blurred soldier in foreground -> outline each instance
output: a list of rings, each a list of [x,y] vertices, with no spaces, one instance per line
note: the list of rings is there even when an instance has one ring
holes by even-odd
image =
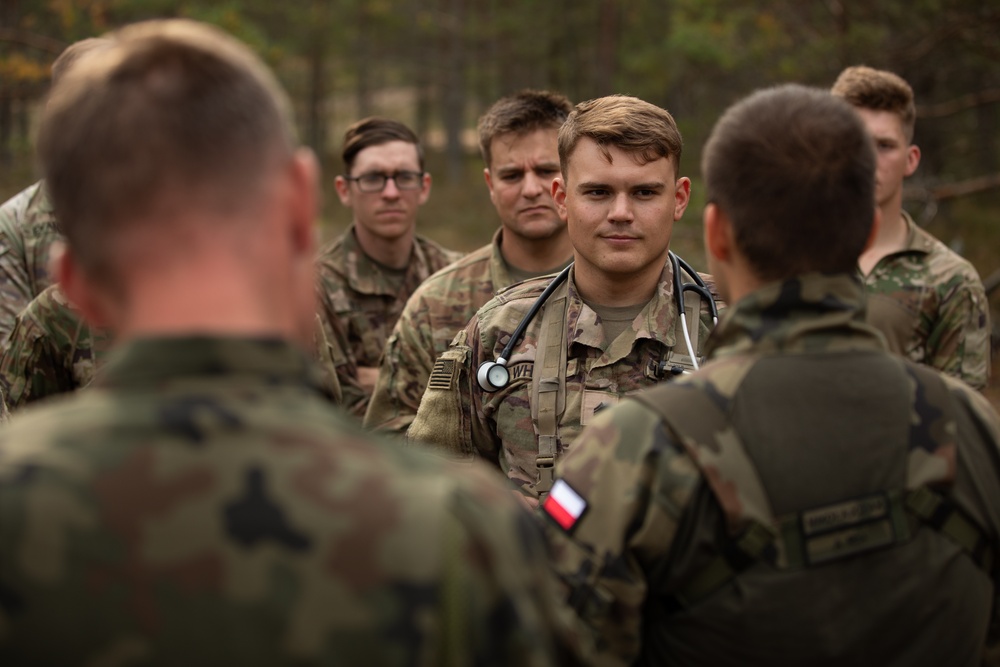
[[[567,265],[573,252],[564,221],[559,217],[552,199],[551,184],[559,171],[557,132],[573,107],[562,94],[543,91],[524,90],[496,101],[479,120],[479,142],[485,165],[484,178],[501,223],[491,242],[425,281],[410,298],[388,341],[376,385],[365,420],[365,426],[404,433],[415,416],[436,359],[446,350],[454,335],[463,329],[478,309],[502,289],[514,283],[552,273]]]
[[[54,281],[50,273],[51,254],[54,246],[61,238],[48,193],[42,181],[27,188],[0,206],[0,348],[4,344],[14,325],[16,317],[28,303]],[[75,43],[66,48],[52,64],[51,81],[53,87],[81,57],[108,47],[111,43],[106,38],[89,38]]]
[[[920,162],[920,148],[912,143],[916,115],[913,91],[908,83],[893,73],[865,67],[851,67],[842,72],[831,91],[853,105],[875,142],[877,159],[876,198],[882,220],[874,243],[861,255],[860,262],[868,292],[867,321],[884,333],[891,351],[936,368],[983,390],[987,385],[990,365],[989,308],[982,282],[971,264],[917,225],[902,207],[903,180],[914,173]]]
[[[669,112],[634,97],[611,96],[578,104],[557,134],[562,175],[552,182],[553,199],[567,227],[574,251],[574,263],[563,282],[544,299],[543,292],[553,282],[551,277],[531,280],[507,289],[480,309],[436,363],[417,414],[406,435],[461,457],[482,459],[501,469],[531,507],[552,485],[553,461],[565,452],[597,412],[618,402],[622,396],[671,377],[672,368],[695,355],[699,341],[706,337],[712,321],[699,322],[699,298],[688,311],[691,332],[682,331],[669,243],[674,223],[682,217],[690,197],[690,180],[678,174],[683,140]],[[503,383],[484,376],[500,357],[506,360]],[[521,322],[527,323],[522,336],[514,335]],[[684,343],[688,335],[693,343],[694,353]]]
[[[863,125],[847,104],[820,90],[787,85],[754,94],[727,111],[716,126],[703,153],[705,241],[710,269],[730,309],[709,341],[709,361],[697,373],[657,387],[598,415],[556,467],[559,477],[544,507],[557,570],[569,588],[569,600],[599,639],[599,664],[767,665],[978,665],[996,597],[994,559],[1000,533],[1000,463],[998,418],[984,398],[961,382],[887,352],[878,333],[864,322],[865,291],[856,270],[858,256],[874,236],[876,155]]]
[[[44,664],[305,665],[553,664],[555,622],[537,532],[489,473],[466,469],[454,476],[440,461],[373,441],[327,404],[302,348],[311,344],[315,318],[314,223],[318,174],[310,153],[295,148],[287,100],[269,72],[247,48],[219,31],[186,21],[142,23],[119,31],[114,48],[81,64],[55,89],[42,122],[39,156],[69,248],[60,265],[60,284],[85,316],[116,332],[116,347],[90,390],[22,413],[0,432],[0,665]]]
[[[363,416],[376,381],[378,366],[386,341],[406,302],[417,286],[433,273],[459,258],[462,254],[447,250],[416,233],[417,212],[430,196],[431,176],[424,169],[423,150],[416,135],[402,123],[382,118],[367,118],[352,125],[345,133],[342,155],[346,173],[336,177],[335,185],[341,202],[352,210],[352,225],[321,252],[319,257],[320,299],[328,336],[343,352],[337,362],[339,381],[345,392],[345,406],[359,417]]]

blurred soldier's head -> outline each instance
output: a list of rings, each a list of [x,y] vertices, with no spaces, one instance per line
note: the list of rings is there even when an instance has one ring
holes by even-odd
[[[342,154],[345,172],[334,181],[340,201],[352,210],[355,231],[363,248],[383,241],[392,241],[415,233],[418,209],[427,201],[431,188],[431,176],[425,172],[423,148],[414,132],[398,121],[374,117],[361,120],[350,126],[345,133]]]
[[[796,85],[786,85],[759,91],[728,109],[717,123],[703,151],[702,170],[707,202],[705,213],[706,246],[713,273],[728,300],[727,267],[737,263],[760,282],[778,281],[809,272],[842,273],[856,271],[858,258],[872,235],[875,212],[874,184],[875,158],[872,143],[861,121],[848,104],[825,91]]]
[[[920,148],[912,143],[916,114],[913,90],[907,82],[894,73],[863,66],[846,68],[837,79],[832,89],[833,94],[844,99],[854,107],[874,140],[878,162],[876,178],[876,198],[880,206],[902,200],[902,185],[905,178],[913,174],[919,165]]]
[[[64,49],[51,65],[51,85],[55,85],[60,81],[73,65],[86,55],[99,52],[108,48],[114,43],[110,37],[96,37],[81,40],[70,45]]]
[[[143,306],[136,292],[154,286],[166,295],[172,281],[190,281],[198,272],[216,275],[191,297],[206,300],[219,289],[253,292],[261,310],[274,307],[277,327],[288,328],[282,318],[307,314],[311,332],[316,167],[310,153],[298,150],[286,96],[269,71],[247,47],[217,29],[189,21],[173,20],[137,24],[115,32],[111,47],[89,54],[62,76],[46,105],[39,140],[39,157],[70,252],[62,264],[62,279],[68,295],[95,319],[108,319],[108,325]],[[176,306],[179,318],[185,301],[178,298]]]
[[[576,271],[597,271],[605,278],[660,273],[666,260],[673,224],[681,218],[689,200],[690,180],[678,174],[682,140],[674,119],[664,109],[634,97],[617,95],[583,102],[577,106],[559,132],[558,143],[562,175],[554,185],[555,200],[567,218],[570,237],[575,251]]]
[[[548,239],[564,232],[565,224],[557,214],[551,195],[551,182],[559,173],[557,146],[558,130],[572,109],[572,104],[561,94],[546,91],[524,90],[497,100],[479,120],[478,127],[480,149],[485,163],[484,175],[492,201],[501,220],[505,234],[517,236],[528,241]]]

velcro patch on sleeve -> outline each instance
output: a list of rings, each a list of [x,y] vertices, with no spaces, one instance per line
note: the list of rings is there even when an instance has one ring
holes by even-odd
[[[565,531],[570,532],[585,512],[588,506],[586,501],[563,479],[557,479],[543,504],[543,511]]]
[[[452,390],[455,386],[457,374],[456,370],[458,365],[454,359],[443,358],[439,358],[435,363],[428,382],[428,389],[445,390]]]

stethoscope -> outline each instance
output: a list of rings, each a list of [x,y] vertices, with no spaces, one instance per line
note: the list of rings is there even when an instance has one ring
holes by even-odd
[[[536,300],[515,329],[499,357],[494,361],[482,362],[477,371],[477,380],[483,391],[490,392],[501,390],[509,384],[510,374],[506,367],[514,348],[521,338],[525,330],[554,291],[566,280],[573,265],[572,261],[568,266],[558,273]],[[696,353],[693,347],[688,330],[684,297],[685,292],[694,291],[703,301],[707,301],[714,325],[718,320],[718,310],[713,297],[704,280],[686,261],[669,251],[668,255],[672,262],[674,294],[678,310],[687,351],[696,370],[699,366]],[[694,279],[694,283],[683,283],[682,270]]]

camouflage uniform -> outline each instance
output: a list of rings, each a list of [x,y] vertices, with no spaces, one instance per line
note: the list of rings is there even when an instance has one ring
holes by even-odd
[[[92,330],[68,301],[57,284],[44,290],[37,298],[33,299],[18,317],[7,345],[0,354],[0,385],[10,409],[14,411],[28,403],[54,395],[73,391],[90,383],[94,375],[96,363],[102,360],[112,342],[106,332]]]
[[[501,289],[510,285],[512,280],[500,250],[501,230],[497,230],[490,244],[473,252],[424,281],[409,299],[388,340],[380,368],[378,381],[363,422],[368,427],[404,433],[416,414],[435,360],[445,351],[457,332],[463,329],[478,309],[484,305]]]
[[[133,341],[116,350],[88,391],[18,414],[0,435],[0,664],[313,665],[550,665],[556,661],[554,636],[570,645],[557,611],[537,527],[487,471],[464,467],[460,473],[434,457],[373,441],[323,399],[304,355],[279,340],[183,337]]]
[[[450,251],[419,235],[415,239],[412,257],[401,286],[392,282],[381,267],[364,253],[356,241],[353,225],[321,251],[318,261],[321,304],[328,338],[343,351],[343,356],[338,361],[337,371],[347,407],[359,417],[364,415],[369,396],[358,383],[357,366],[378,367],[386,341],[406,302],[417,286],[433,273],[461,257],[461,253]]]
[[[28,303],[54,281],[50,273],[50,258],[53,245],[62,238],[58,229],[52,205],[42,184],[36,183],[13,197],[0,207],[0,343],[4,342],[14,326],[15,318]]]
[[[68,301],[58,285],[52,285],[33,300],[18,318],[7,347],[0,354],[0,388],[5,398],[5,409],[16,410],[31,402],[87,386],[93,379],[97,366],[103,363],[112,341],[109,332],[92,329]],[[342,404],[342,394],[334,368],[333,360],[336,356],[317,315],[315,351],[323,383],[335,403]]]
[[[597,664],[774,665],[978,665],[996,592],[986,553],[1000,542],[1000,423],[985,399],[962,383],[886,352],[878,334],[863,322],[863,286],[859,277],[811,275],[767,286],[734,305],[708,341],[709,362],[699,372],[655,388],[597,416],[557,466],[559,478],[541,512],[553,545],[555,567],[568,587],[570,602],[599,638]],[[960,530],[930,528],[924,521],[962,527],[969,551],[953,540]]]
[[[987,385],[990,365],[990,340],[989,307],[982,282],[971,264],[921,228],[904,212],[909,233],[906,248],[881,259],[865,279],[869,294],[867,321],[881,331],[888,341],[889,349],[919,363],[927,364],[982,390]]]
[[[546,309],[562,305],[557,291],[533,319],[507,361],[511,381],[504,389],[490,393],[483,391],[475,378],[481,363],[496,360],[517,326],[552,278],[528,280],[504,291],[480,309],[436,363],[417,414],[406,436],[435,446],[459,457],[483,459],[499,467],[525,495],[537,496],[542,466],[537,417],[531,402],[543,374],[536,366],[537,349],[546,344],[559,344],[542,336]],[[669,377],[662,366],[674,348],[684,350],[684,340],[677,340],[674,323],[677,315],[672,278],[672,262],[666,262],[655,293],[632,323],[615,341],[606,341],[599,316],[579,298],[571,269],[565,288],[566,365],[564,373],[564,404],[557,410],[555,456],[561,455],[598,410],[618,402],[621,397]],[[706,337],[712,322],[706,307],[703,311],[700,341]]]

